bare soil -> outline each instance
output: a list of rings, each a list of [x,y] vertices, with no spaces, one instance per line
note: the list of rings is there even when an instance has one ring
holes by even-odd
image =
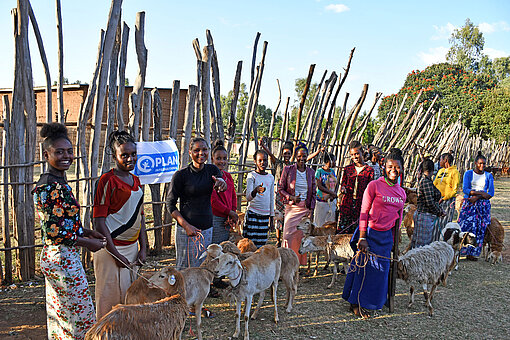
[[[421,295],[417,295],[413,307],[407,308],[408,289],[402,281],[397,282],[396,313],[389,314],[386,308],[369,320],[358,319],[349,312],[348,303],[340,298],[345,276],[340,276],[333,289],[327,289],[332,273],[322,270],[317,277],[301,276],[294,310],[289,315],[284,308],[285,289],[282,284],[278,290],[278,301],[280,321],[276,326],[273,321],[273,308],[269,297],[267,297],[258,319],[250,321],[250,336],[254,339],[411,339],[510,339],[510,309],[510,237],[506,237],[503,263],[492,266],[482,260],[475,262],[461,261],[460,268],[450,276],[446,287],[440,286],[436,292],[433,302],[435,313],[433,317],[429,317]],[[44,282],[40,280],[27,283],[16,284],[16,288],[2,287],[0,294],[0,339],[44,339],[46,335],[45,321]],[[208,298],[205,305],[217,315],[211,319],[203,319],[204,339],[230,339],[235,329],[235,311],[225,300]],[[495,183],[496,193],[492,201],[492,215],[498,218],[505,228],[507,235],[510,231],[510,178],[500,178]],[[173,248],[168,248],[163,255],[150,258],[148,270],[171,264],[175,261]],[[195,330],[195,318],[189,318],[183,339],[193,339],[189,332],[190,325]],[[93,292],[94,280],[90,271],[89,280]],[[407,245],[407,237],[403,235],[402,248]]]

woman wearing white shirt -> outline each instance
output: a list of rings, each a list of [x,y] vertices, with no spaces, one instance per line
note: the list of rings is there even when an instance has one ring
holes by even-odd
[[[469,170],[464,174],[463,183],[464,200],[460,212],[458,222],[463,232],[471,232],[476,235],[477,247],[467,247],[461,249],[461,255],[466,255],[467,260],[476,261],[480,255],[483,241],[486,229],[490,223],[491,215],[491,205],[490,200],[494,194],[494,180],[492,174],[484,171],[486,164],[486,158],[479,152],[475,159],[473,170]]]

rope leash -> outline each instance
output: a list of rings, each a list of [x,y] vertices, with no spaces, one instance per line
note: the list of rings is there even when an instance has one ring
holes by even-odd
[[[165,289],[161,287],[150,282],[149,279],[145,278],[145,277],[138,273],[138,271],[133,269],[131,266],[132,265],[127,264],[115,255],[111,253],[108,249],[104,248],[106,252],[110,255],[115,259],[125,266],[132,274],[141,278],[152,285],[155,286],[160,289],[164,290]],[[142,265],[139,266],[142,267]]]
[[[205,241],[205,239],[201,232],[199,231],[196,236],[192,237],[188,237],[187,244],[187,249],[188,267],[191,267],[190,252],[190,240],[193,242],[195,257],[197,259],[200,257],[199,253],[204,251],[205,249],[204,245]]]

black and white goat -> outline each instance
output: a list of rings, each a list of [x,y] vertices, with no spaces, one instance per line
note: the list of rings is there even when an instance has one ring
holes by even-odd
[[[462,247],[476,247],[476,235],[471,232],[462,232],[459,224],[455,222],[451,222],[446,224],[445,228],[441,231],[441,239],[445,242],[451,245],[454,250],[455,254],[455,270],[458,270],[458,266],[460,255],[460,251]]]

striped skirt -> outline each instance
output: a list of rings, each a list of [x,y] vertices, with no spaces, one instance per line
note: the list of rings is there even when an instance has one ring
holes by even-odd
[[[249,210],[245,214],[245,220],[243,230],[243,237],[247,238],[253,241],[256,247],[259,248],[267,243],[269,226],[269,215],[260,215]]]
[[[227,218],[225,217],[221,217],[213,215],[213,217],[212,238],[211,243],[215,244],[219,244],[224,241],[228,241],[229,237],[230,226],[225,224],[227,220]]]

